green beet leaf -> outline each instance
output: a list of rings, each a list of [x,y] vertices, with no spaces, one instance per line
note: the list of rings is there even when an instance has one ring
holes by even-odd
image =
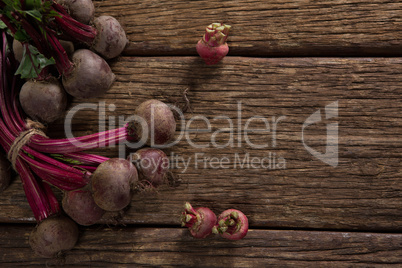
[[[33,45],[24,46],[23,56],[20,64],[18,70],[17,68],[16,74],[20,74],[22,78],[37,78],[41,71],[47,66],[55,64],[55,61],[53,57],[49,59],[39,52]]]
[[[7,27],[7,26],[4,22],[0,20],[0,29],[6,29]]]

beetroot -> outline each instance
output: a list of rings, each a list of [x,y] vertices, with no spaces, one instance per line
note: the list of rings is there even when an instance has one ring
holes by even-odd
[[[204,238],[212,233],[212,229],[216,223],[216,216],[209,208],[203,207],[193,208],[190,203],[187,202],[185,205],[185,210],[182,214],[181,219],[182,227],[188,227],[192,236],[196,238]]]
[[[112,158],[100,164],[92,175],[91,180],[92,195],[95,202],[99,207],[107,211],[119,211],[129,205],[132,195],[132,190],[138,185],[138,176],[136,168],[130,161],[117,158]]]
[[[214,227],[212,231],[216,234],[220,234],[224,238],[232,240],[237,240],[241,239],[247,235],[248,229],[248,220],[246,216],[241,211],[234,209],[228,209],[221,213],[218,218],[218,224]]]
[[[12,47],[15,59],[19,62],[21,62],[23,55],[23,48],[22,43],[14,39],[12,45]]]
[[[126,35],[124,30],[118,21],[114,17],[108,16],[100,16],[94,20],[94,24],[97,31],[97,34],[94,41],[90,47],[103,56],[104,58],[109,59],[114,58],[121,54],[128,42]]]
[[[62,204],[64,211],[77,223],[81,225],[88,226],[94,224],[101,219],[105,212],[104,210],[97,206],[94,200],[90,191],[82,190],[77,190],[75,191],[71,191],[65,192],[63,197]]]
[[[69,57],[71,57],[73,54],[75,50],[75,48],[73,42],[64,40],[59,40],[59,41],[61,45],[64,49]]]
[[[136,163],[139,175],[139,179],[145,181],[149,182],[152,186],[157,186],[163,183],[169,166],[169,160],[165,153],[159,149],[153,148],[144,148],[137,151],[134,155],[136,159],[133,159]]]
[[[135,115],[143,119],[146,124],[140,124],[139,122],[135,122],[129,125],[129,132],[133,134],[137,139],[146,139],[145,143],[150,146],[153,147],[166,144],[174,138],[176,127],[176,122],[173,113],[169,107],[164,103],[155,99],[151,99],[140,104],[135,111]],[[145,135],[146,137],[142,136]]]
[[[79,49],[73,53],[72,60],[74,64],[73,70],[69,73],[64,75],[62,80],[65,90],[71,95],[77,98],[83,98],[98,97],[105,93],[111,86],[114,81],[115,77],[108,64],[105,60],[95,53],[86,49]]]
[[[93,3],[92,0],[57,0],[56,2],[60,4],[66,8],[69,12],[70,16],[76,20],[82,23],[87,24],[94,18],[95,8]]]
[[[3,154],[3,152],[0,152],[0,192],[4,191],[9,185],[11,180],[11,165],[10,163]]]
[[[197,44],[196,49],[198,53],[207,65],[212,65],[217,63],[220,61],[228,54],[229,48],[226,42],[231,26],[218,23],[213,23],[207,27],[205,33],[203,37]]]
[[[34,252],[40,256],[49,258],[56,257],[61,253],[65,251],[71,250],[77,242],[79,233],[77,225],[70,219],[66,217],[62,216],[56,217],[51,217],[44,220],[31,232],[29,239],[29,243]]]
[[[46,81],[44,80],[39,81],[29,80],[22,86],[19,97],[21,105],[26,114],[33,119],[45,123],[50,123],[61,117],[64,113],[67,105],[67,96],[64,90],[56,78],[52,78]]]

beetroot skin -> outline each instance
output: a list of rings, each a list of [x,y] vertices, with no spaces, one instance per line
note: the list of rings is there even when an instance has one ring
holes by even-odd
[[[19,97],[20,102],[23,109],[28,116],[43,123],[50,123],[63,116],[64,113],[67,106],[67,95],[63,88],[57,79],[52,78],[46,81],[38,81],[30,80],[25,82],[21,89]]]
[[[231,240],[239,240],[246,236],[248,229],[248,220],[246,216],[241,211],[234,209],[228,209],[221,213],[218,218],[218,224],[212,228],[213,233],[218,234],[224,238]]]
[[[204,238],[212,233],[212,229],[216,223],[217,218],[215,214],[208,208],[204,207],[193,208],[190,203],[187,202],[185,205],[185,210],[182,214],[181,219],[182,227],[188,227],[192,236],[196,238]]]
[[[97,206],[94,200],[90,191],[82,190],[73,191],[65,192],[62,202],[63,210],[77,223],[84,226],[88,226],[94,224],[101,219],[105,212],[104,210]]]
[[[95,39],[91,47],[98,53],[101,54],[104,58],[109,59],[114,58],[120,55],[126,46],[128,42],[126,35],[124,30],[118,21],[114,17],[108,16],[100,16],[94,20],[94,24],[97,30],[97,34]]]
[[[144,102],[139,105],[135,111],[136,116],[143,119],[145,124],[144,125],[146,129],[143,129],[143,125],[138,122],[131,123],[129,126],[129,133],[137,139],[139,140],[146,139],[145,143],[150,146],[154,147],[156,145],[162,145],[166,144],[171,141],[174,137],[176,128],[176,122],[173,113],[169,107],[169,106],[162,102],[154,99],[152,99]],[[148,137],[143,137],[143,132]]]
[[[74,64],[74,68],[70,73],[63,75],[62,82],[65,89],[71,96],[78,98],[85,98],[98,97],[104,94],[111,86],[115,79],[115,76],[107,62],[101,57],[92,51],[85,49],[80,49],[73,52],[72,61]]]
[[[153,148],[144,148],[139,150],[134,154],[135,158],[131,161],[135,161],[138,171],[140,180],[148,182],[154,186],[157,186],[163,183],[166,174],[168,170],[169,164],[169,160],[165,153],[159,149]]]
[[[93,19],[95,11],[95,8],[93,3],[92,0],[57,0],[55,1],[65,7],[68,11],[71,17],[80,22],[85,24],[89,24],[89,22]]]
[[[128,160],[117,158],[112,158],[99,165],[91,177],[91,181],[92,195],[95,202],[101,209],[108,211],[119,211],[129,205],[132,195],[132,190],[138,185],[138,176],[136,167]]]
[[[58,216],[45,219],[34,229],[30,235],[29,239],[29,243],[34,252],[40,256],[49,258],[56,257],[59,253],[70,250],[74,247],[78,239],[79,232],[76,224],[70,219],[66,217],[62,216]]]
[[[231,26],[218,23],[213,23],[207,27],[204,35],[202,39],[197,43],[196,48],[198,53],[207,65],[212,65],[217,63],[223,59],[229,52],[229,48],[226,42]]]

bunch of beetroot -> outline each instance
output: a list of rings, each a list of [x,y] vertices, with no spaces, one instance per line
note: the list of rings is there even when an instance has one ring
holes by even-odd
[[[172,110],[168,105],[157,100],[149,100],[140,104],[134,112],[137,120],[116,129],[84,136],[72,139],[51,139],[46,136],[43,124],[27,119],[22,111],[18,97],[26,84],[15,74],[18,64],[11,49],[11,40],[3,30],[0,40],[0,127],[0,144],[14,168],[20,176],[28,202],[39,225],[35,228],[30,237],[30,244],[36,253],[46,257],[53,257],[61,252],[72,248],[77,240],[78,232],[76,224],[89,225],[96,223],[106,211],[120,211],[129,205],[132,195],[144,185],[158,186],[163,182],[167,172],[166,156],[161,150],[154,148],[144,148],[136,152],[136,164],[126,159],[108,158],[93,154],[89,154],[84,151],[122,142],[138,141],[140,147],[147,145],[152,146],[167,144],[175,136],[176,124]],[[9,162],[1,157],[0,162],[0,174],[4,184],[8,184],[10,173]],[[65,192],[62,204],[64,210],[70,218],[63,215],[51,185]]]
[[[0,17],[1,21],[0,28],[6,28],[10,34],[14,37],[13,46],[15,57],[20,63],[16,73],[27,80],[20,93],[20,100],[22,108],[31,118],[44,123],[50,123],[62,116],[67,106],[67,93],[77,98],[86,98],[102,96],[110,87],[116,78],[106,60],[114,58],[120,55],[128,43],[124,29],[116,19],[110,16],[102,16],[94,18],[94,6],[91,0],[0,0]],[[80,48],[74,51],[74,47]]]
[[[1,32],[0,53],[0,144],[22,181],[26,197],[38,224],[30,236],[29,243],[34,251],[43,257],[53,257],[73,247],[78,239],[77,223],[81,225],[91,225],[100,220],[106,211],[117,212],[128,206],[133,194],[145,184],[155,188],[164,182],[168,169],[167,157],[161,150],[154,148],[144,148],[137,151],[134,160],[101,157],[84,151],[133,140],[148,146],[169,144],[175,134],[176,122],[169,106],[157,100],[149,100],[139,105],[135,112],[138,120],[116,129],[72,139],[50,139],[46,135],[43,123],[50,123],[62,116],[67,106],[67,93],[77,98],[99,97],[109,89],[115,78],[106,60],[119,56],[128,43],[125,32],[117,20],[109,16],[102,16],[94,19],[94,8],[91,0],[0,0],[0,26]],[[230,239],[241,239],[247,232],[248,224],[247,219],[240,211],[232,210],[223,212],[218,218],[203,208],[193,209],[188,203],[182,224],[189,227],[195,237],[205,237],[213,232]],[[203,39],[197,46],[197,50],[208,64],[215,64],[227,54],[228,49],[225,43],[230,26],[213,24],[208,27]],[[4,182],[0,182],[0,189],[9,182],[9,162],[1,157],[0,174]],[[63,214],[51,185],[65,192],[61,206],[68,217]],[[26,115],[35,120],[26,119]]]
[[[182,227],[188,227],[189,230],[192,236],[196,238],[205,238],[213,233],[218,234],[222,237],[231,240],[239,240],[246,236],[248,229],[248,219],[241,211],[234,209],[229,209],[224,211],[217,217],[209,208],[203,207],[193,208],[190,203],[187,202],[181,217],[181,221]]]

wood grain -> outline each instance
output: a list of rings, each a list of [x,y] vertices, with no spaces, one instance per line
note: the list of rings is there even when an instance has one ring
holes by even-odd
[[[0,240],[1,250],[0,263],[6,266],[43,266],[46,262],[47,266],[59,266],[63,264],[69,267],[103,266],[136,267],[162,266],[167,267],[261,267],[267,266],[296,267],[311,267],[311,265],[330,267],[383,267],[387,265],[402,265],[402,234],[394,234],[296,231],[257,230],[251,230],[243,240],[233,242],[217,237],[211,237],[204,240],[198,240],[191,237],[186,229],[174,228],[98,228],[84,229],[76,247],[65,255],[64,260],[43,259],[33,254],[27,242],[29,234],[29,226],[1,226],[0,231]]]
[[[131,224],[177,225],[180,212],[185,201],[190,201],[196,206],[209,206],[216,214],[228,208],[236,208],[244,211],[249,218],[252,227],[275,228],[320,228],[400,231],[402,227],[402,207],[401,158],[402,153],[401,84],[402,58],[332,58],[262,59],[238,57],[227,57],[223,64],[207,67],[198,57],[161,57],[149,58],[123,57],[111,66],[117,77],[117,81],[101,101],[105,101],[107,118],[132,115],[136,105],[147,99],[154,98],[170,103],[183,104],[183,92],[187,88],[192,110],[186,113],[186,124],[193,116],[202,115],[210,120],[212,131],[206,132],[196,131],[207,127],[202,121],[194,121],[186,131],[193,143],[211,146],[201,149],[194,148],[184,139],[166,151],[169,156],[177,155],[191,161],[188,168],[174,166],[173,172],[181,177],[182,183],[177,187],[163,186],[156,192],[138,193],[120,223]],[[214,131],[226,129],[216,135],[217,144],[223,144],[229,139],[228,120],[214,119],[218,115],[229,116],[236,125],[239,118],[238,101],[242,103],[242,126],[253,116],[259,115],[267,118],[272,126],[272,117],[286,116],[277,126],[275,147],[273,141],[273,129],[260,133],[249,133],[250,141],[260,145],[268,142],[268,148],[256,149],[247,144],[242,133],[242,142],[239,147],[237,131],[233,147],[215,148],[211,143]],[[306,144],[317,151],[325,152],[326,134],[326,123],[339,123],[339,162],[337,167],[330,166],[311,155],[303,146],[301,133],[303,124],[307,118],[319,109],[325,118],[325,106],[337,100],[339,107],[338,116],[306,128],[305,139]],[[20,182],[14,182],[12,186],[0,196],[0,222],[33,222],[33,217],[25,200]],[[75,113],[73,130],[77,136],[98,131],[99,112],[88,109]],[[253,157],[268,157],[270,153],[286,160],[286,168],[269,167],[241,168],[236,160],[236,153],[243,160],[246,153]],[[219,168],[212,168],[210,161],[195,161],[196,153],[203,153],[203,157],[228,157],[230,161]],[[59,122],[48,133],[53,136],[63,136],[63,125]],[[117,148],[97,150],[97,153],[112,157],[117,156]],[[102,223],[114,223],[109,214]],[[262,128],[262,124],[252,123],[250,128]],[[110,103],[115,105],[114,111],[108,111]],[[87,100],[98,105],[99,99]],[[74,102],[71,107],[80,103]]]
[[[213,22],[223,22],[232,26],[232,31],[229,39],[230,55],[245,56],[377,56],[383,55],[396,56],[402,56],[402,1],[370,0],[356,0],[282,1],[278,0],[268,1],[251,0],[247,1],[191,1],[179,0],[159,1],[149,0],[139,1],[117,0],[97,0],[96,5],[96,15],[109,15],[116,16],[126,29],[130,42],[129,46],[125,53],[129,55],[196,55],[195,45],[203,35],[206,26]]]

